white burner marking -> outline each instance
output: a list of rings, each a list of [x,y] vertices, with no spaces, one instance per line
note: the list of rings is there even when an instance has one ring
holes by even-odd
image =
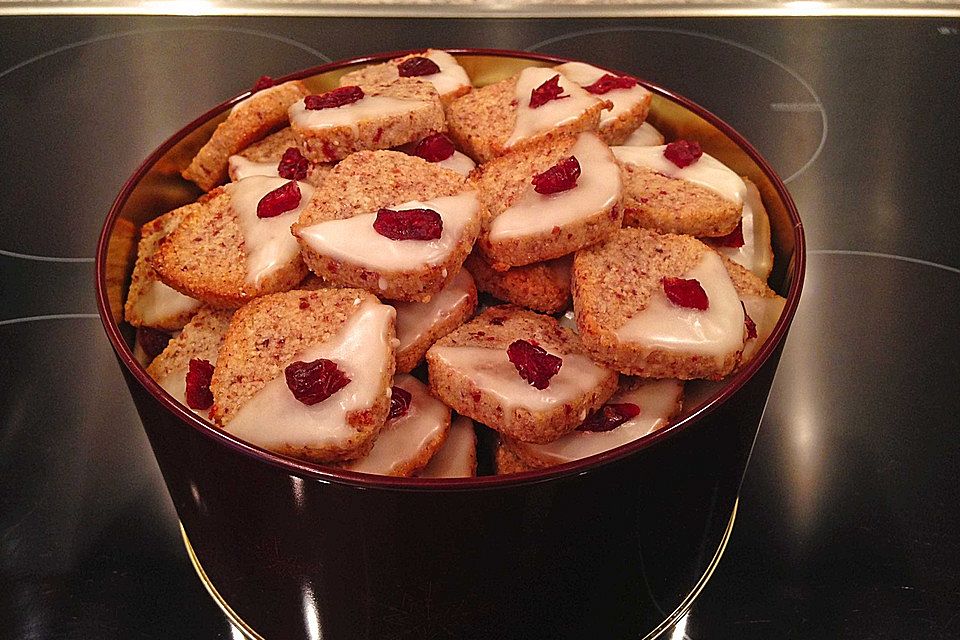
[[[76,313],[74,314],[60,314],[42,315],[0,320],[0,326],[19,324],[23,323],[50,320],[71,319],[94,319],[99,318],[99,314],[88,314]]]

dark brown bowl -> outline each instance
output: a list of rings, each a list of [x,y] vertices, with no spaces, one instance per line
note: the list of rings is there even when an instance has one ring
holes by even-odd
[[[722,383],[699,388],[698,398],[673,425],[617,449],[552,469],[509,476],[443,480],[382,477],[326,468],[273,454],[220,431],[177,403],[150,378],[132,353],[133,330],[122,323],[122,306],[135,254],[137,230],[145,221],[195,199],[199,193],[178,174],[240,96],[209,111],[163,143],[127,181],[108,214],[98,245],[96,266],[98,309],[177,511],[191,558],[212,595],[245,634],[270,638],[651,638],[684,613],[716,564],[734,521],[737,497],[786,335],[798,303],[805,265],[804,236],[796,208],[782,181],[744,137],[706,110],[662,88],[643,83],[655,94],[650,119],[669,138],[696,138],[708,152],[757,183],[769,213],[776,261],[770,283],[788,301],[773,333],[747,368]],[[453,50],[476,84],[489,84],[526,66],[557,64],[568,60],[535,54],[486,50]],[[317,91],[334,87],[339,76],[357,66],[398,56],[400,52],[330,64],[292,74]]]

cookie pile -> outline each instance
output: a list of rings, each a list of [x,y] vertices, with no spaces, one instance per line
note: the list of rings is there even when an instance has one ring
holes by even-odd
[[[137,349],[151,376],[173,397],[229,434],[274,452],[351,471],[401,476],[447,477],[476,475],[478,455],[501,473],[548,467],[609,450],[663,427],[681,412],[685,379],[722,379],[744,365],[773,328],[785,302],[765,284],[772,265],[769,225],[757,188],[687,139],[668,141],[646,121],[652,95],[635,80],[580,62],[527,68],[500,82],[475,88],[463,67],[446,51],[429,50],[347,73],[336,89],[315,95],[302,83],[260,79],[249,97],[237,104],[181,174],[206,192],[198,200],[144,224],[125,309],[126,321],[137,328]]]

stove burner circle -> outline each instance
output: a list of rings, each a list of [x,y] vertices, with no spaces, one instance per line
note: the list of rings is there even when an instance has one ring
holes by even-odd
[[[169,135],[216,104],[248,89],[260,75],[280,75],[331,60],[325,54],[285,36],[248,29],[221,27],[186,27],[135,30],[110,34],[61,46],[0,71],[0,112],[4,113],[5,148],[21,151],[4,159],[7,173],[21,177],[23,188],[4,194],[3,221],[7,246],[0,247],[0,254],[15,258],[59,262],[91,262],[102,221],[127,176]]]
[[[581,59],[636,75],[684,95],[717,115],[745,136],[789,183],[809,168],[820,154],[827,137],[827,117],[820,99],[810,84],[795,71],[766,53],[734,41],[704,33],[671,28],[626,26],[593,29],[567,33],[531,45],[527,50]]]

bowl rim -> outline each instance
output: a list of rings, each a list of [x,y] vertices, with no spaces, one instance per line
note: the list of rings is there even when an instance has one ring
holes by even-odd
[[[213,107],[164,140],[138,167],[124,183],[106,216],[98,241],[95,260],[95,283],[98,313],[108,338],[121,365],[169,413],[204,436],[237,453],[305,480],[344,484],[361,488],[412,491],[469,491],[548,482],[593,471],[600,467],[622,461],[649,447],[686,431],[715,411],[744,385],[763,365],[784,339],[798,307],[806,266],[806,247],[803,228],[796,205],[781,178],[755,148],[729,124],[691,100],[641,78],[637,78],[646,89],[681,106],[714,126],[748,156],[771,182],[791,221],[794,244],[794,268],[783,311],[770,335],[745,368],[735,373],[696,410],[681,420],[616,448],[556,466],[513,474],[459,478],[430,478],[382,476],[328,467],[277,454],[246,442],[216,427],[177,402],[148,375],[120,333],[120,324],[113,321],[108,296],[106,260],[109,241],[119,215],[134,189],[163,155],[195,130],[252,94],[247,91]],[[414,49],[373,54],[336,61],[300,70],[278,78],[277,83],[300,79],[360,64],[373,64],[426,50]],[[486,56],[528,60],[535,63],[560,64],[580,60],[540,53],[486,48],[448,48],[443,50],[455,56]],[[634,76],[606,67],[600,67],[618,74]]]

